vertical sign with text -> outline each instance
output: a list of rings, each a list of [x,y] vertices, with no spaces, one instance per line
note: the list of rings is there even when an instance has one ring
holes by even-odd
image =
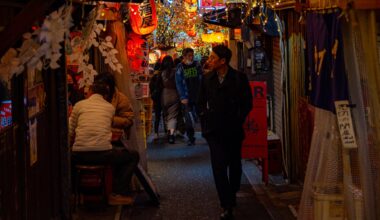
[[[341,101],[335,101],[336,113],[338,122],[338,126],[340,133],[342,143],[344,148],[352,149],[353,148],[357,148],[357,144],[355,136],[354,127],[352,120],[351,113],[350,105],[348,101],[349,100],[343,100]]]
[[[242,153],[242,158],[260,158],[267,159],[268,155],[267,140],[267,88],[265,82],[258,81],[250,82],[251,89],[253,96],[253,107],[251,111],[248,116],[244,125],[245,134],[245,138],[243,142]]]

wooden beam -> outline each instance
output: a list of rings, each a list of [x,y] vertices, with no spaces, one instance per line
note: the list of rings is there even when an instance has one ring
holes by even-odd
[[[357,9],[380,9],[380,0],[358,0],[354,1],[354,8]]]
[[[21,8],[25,6],[27,4],[25,3],[14,2],[8,1],[0,1],[0,6],[19,8]]]
[[[6,26],[4,30],[0,32],[0,57],[2,57],[8,49],[14,46],[21,38],[24,33],[29,31],[35,21],[36,21],[44,16],[49,8],[56,1],[52,0],[32,0],[26,5],[19,14],[14,17],[10,23]]]

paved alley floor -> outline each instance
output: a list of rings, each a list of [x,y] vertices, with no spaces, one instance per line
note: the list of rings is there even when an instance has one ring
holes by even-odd
[[[144,192],[137,196],[134,206],[130,207],[124,206],[120,219],[127,220],[208,220],[219,219],[220,208],[212,175],[208,146],[205,141],[201,138],[198,132],[195,146],[186,146],[186,138],[176,138],[176,144],[170,145],[163,138],[157,141],[148,140],[148,172],[158,189],[160,196],[160,206],[156,207],[149,203],[149,199]],[[257,199],[247,178],[243,174],[241,190],[238,194],[238,206],[235,211],[235,220],[247,220],[251,219],[260,220],[272,219],[263,206]]]

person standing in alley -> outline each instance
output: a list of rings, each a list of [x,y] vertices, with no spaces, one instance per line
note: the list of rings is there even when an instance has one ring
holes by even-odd
[[[179,94],[182,106],[183,114],[185,119],[187,138],[188,136],[188,145],[195,145],[194,128],[194,123],[196,119],[195,104],[197,96],[199,89],[200,82],[202,75],[202,69],[199,63],[194,61],[194,50],[191,48],[185,48],[182,53],[183,58],[182,62],[177,65],[176,73],[175,77],[177,90]]]
[[[242,172],[241,155],[242,142],[244,138],[243,124],[248,114],[252,108],[252,94],[247,77],[246,75],[233,69],[229,64],[232,54],[231,50],[227,47],[223,45],[218,45],[213,48],[207,62],[210,72],[204,75],[202,79],[197,103],[198,105],[198,113],[200,117],[203,137],[206,139],[209,146],[213,174],[220,203],[223,210],[219,219],[233,219],[233,209],[236,205],[236,193],[239,191]]]
[[[149,89],[151,98],[153,102],[153,109],[155,116],[154,125],[155,139],[158,140],[159,138],[159,127],[161,119],[162,113],[162,107],[161,98],[162,94],[163,86],[160,68],[161,64],[162,63],[158,61],[155,66],[154,69],[153,75],[149,82]],[[166,128],[164,124],[164,129],[166,132]]]

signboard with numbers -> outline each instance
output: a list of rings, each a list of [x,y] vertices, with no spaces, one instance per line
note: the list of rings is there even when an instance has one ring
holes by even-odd
[[[348,101],[347,100],[343,100],[341,101],[335,101],[335,105],[337,118],[338,122],[338,126],[340,133],[342,144],[344,148],[350,148],[348,149],[357,148],[357,144],[351,116],[350,105]]]

